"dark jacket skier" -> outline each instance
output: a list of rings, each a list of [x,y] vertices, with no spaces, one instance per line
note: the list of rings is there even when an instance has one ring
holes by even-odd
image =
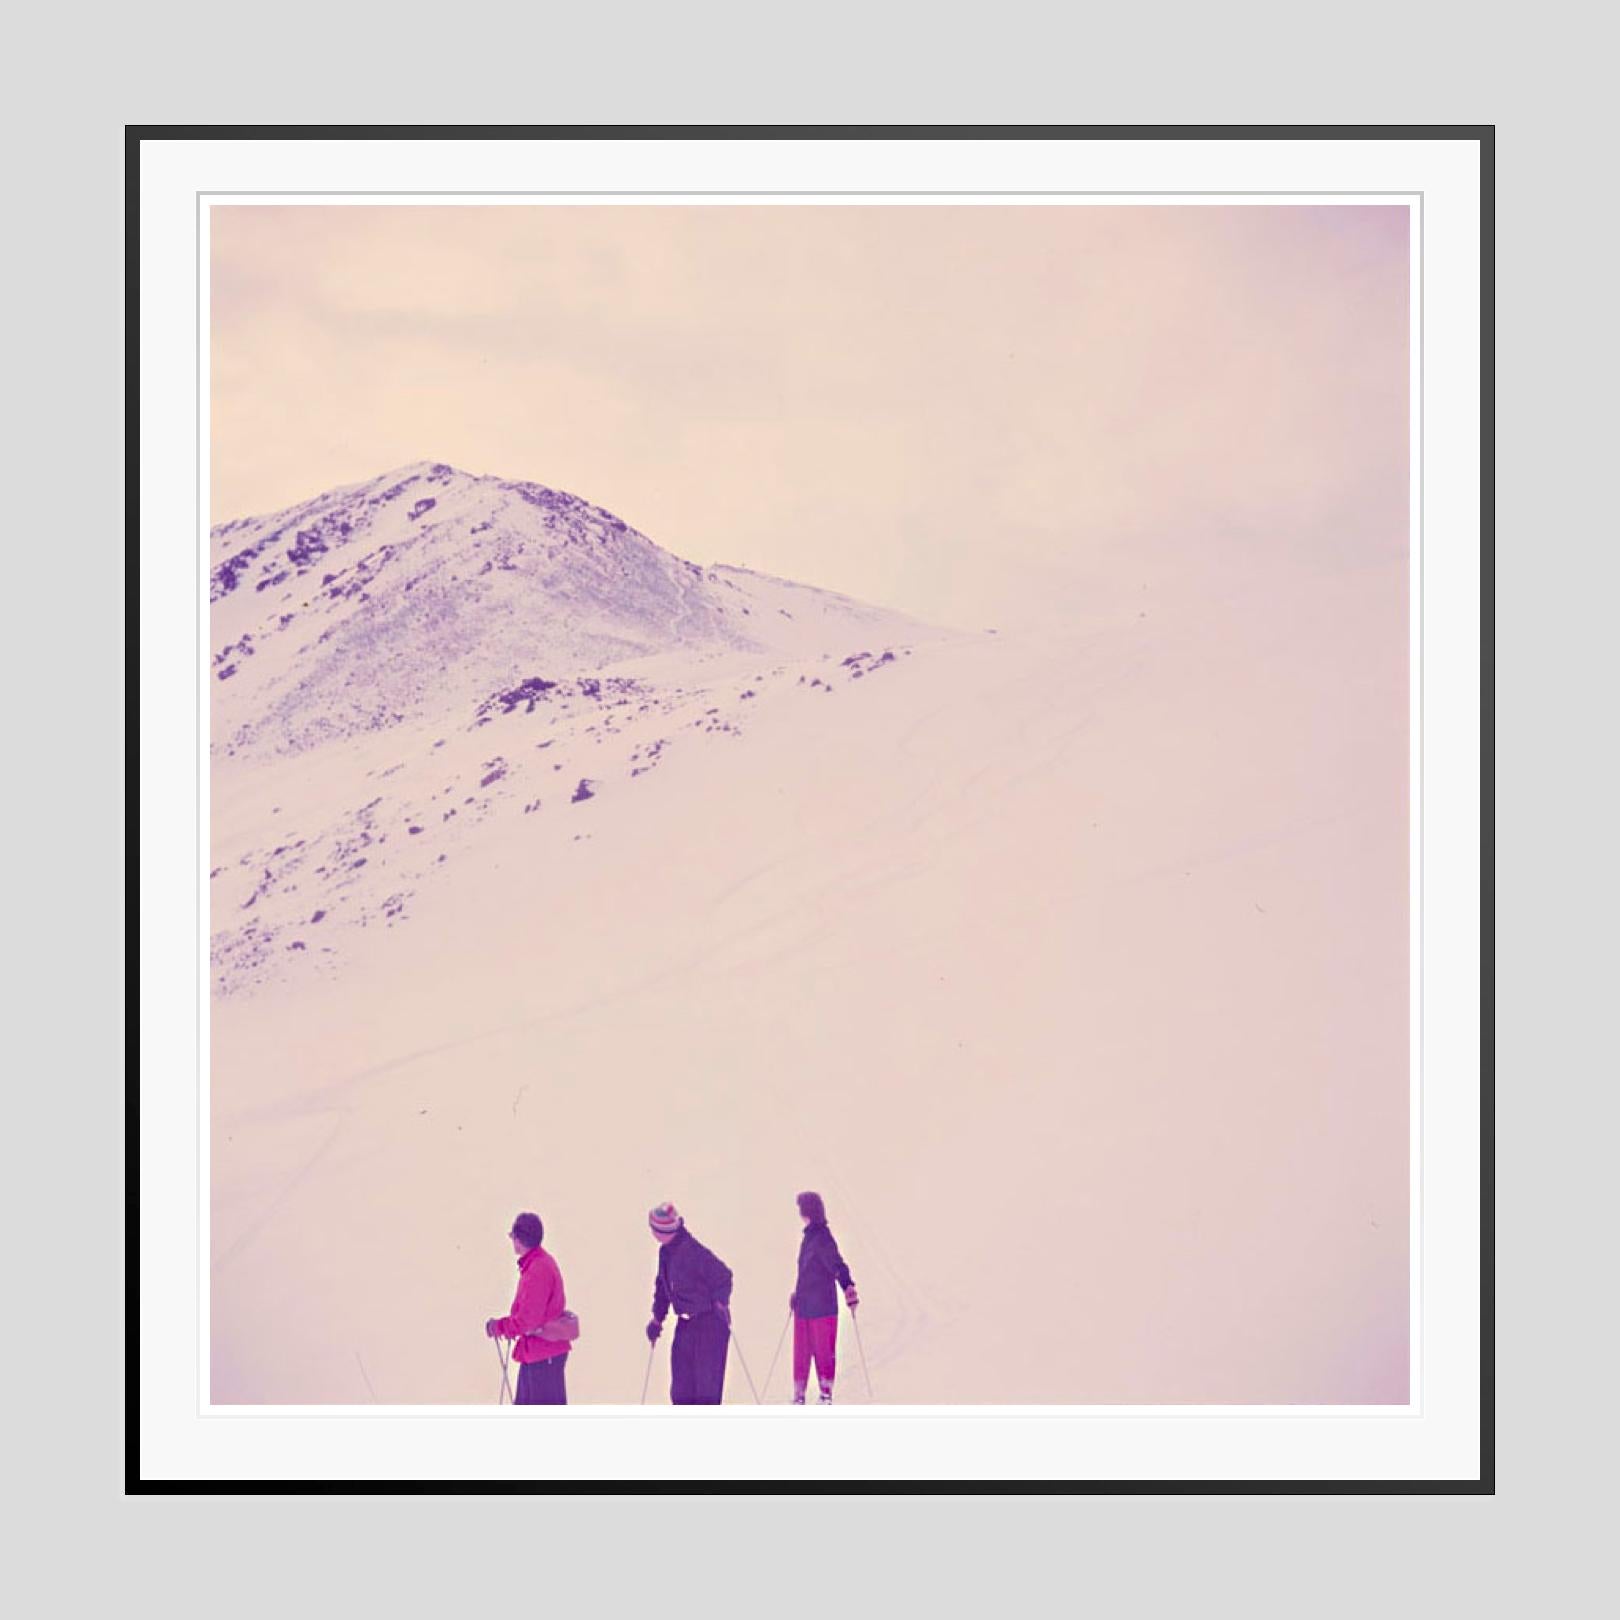
[[[646,1331],[650,1343],[658,1340],[666,1314],[673,1308],[678,1320],[671,1352],[671,1404],[721,1404],[730,1329],[729,1304],[733,1282],[731,1270],[688,1232],[676,1208],[666,1201],[649,1212],[649,1227],[660,1245],[651,1315]]]
[[[856,1310],[859,1300],[855,1284],[828,1225],[824,1203],[818,1193],[799,1193],[796,1203],[805,1227],[799,1251],[796,1286],[789,1302],[794,1316],[793,1376],[795,1405],[804,1403],[812,1359],[817,1372],[821,1404],[831,1404],[836,1369],[837,1289],[842,1288],[848,1309]]]

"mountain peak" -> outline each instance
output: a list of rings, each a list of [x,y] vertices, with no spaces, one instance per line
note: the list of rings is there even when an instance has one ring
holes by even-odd
[[[218,526],[211,583],[216,745],[235,755],[287,754],[454,709],[474,715],[478,705],[528,679],[575,679],[623,662],[679,652],[704,655],[727,651],[844,651],[844,636],[881,623],[910,623],[845,598],[740,570],[701,567],[666,551],[614,514],[574,494],[537,483],[467,474],[446,463],[423,460],[323,494],[284,511]]]
[[[424,459],[406,464],[379,475],[370,482],[377,483],[393,482],[412,477],[422,478],[433,477],[444,479],[462,478],[471,479],[477,477],[449,464],[438,460]]]

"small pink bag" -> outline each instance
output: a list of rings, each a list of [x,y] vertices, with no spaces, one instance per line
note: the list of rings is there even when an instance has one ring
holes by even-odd
[[[579,1317],[571,1310],[564,1310],[560,1315],[533,1331],[531,1335],[554,1341],[573,1341],[579,1337],[580,1330]]]

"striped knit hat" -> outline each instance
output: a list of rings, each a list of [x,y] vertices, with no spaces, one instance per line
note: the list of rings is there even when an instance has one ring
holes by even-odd
[[[666,1201],[655,1207],[649,1212],[649,1225],[653,1233],[664,1236],[671,1235],[680,1229],[684,1223],[682,1218],[672,1203]]]

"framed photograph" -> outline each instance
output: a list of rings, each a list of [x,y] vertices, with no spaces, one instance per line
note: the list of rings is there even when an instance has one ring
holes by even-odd
[[[129,129],[130,550],[140,572],[141,1068],[131,1094],[130,1360],[140,1392],[127,1489],[621,1491],[1480,1492],[1492,1489],[1490,862],[1492,131],[1479,128],[240,128]]]

